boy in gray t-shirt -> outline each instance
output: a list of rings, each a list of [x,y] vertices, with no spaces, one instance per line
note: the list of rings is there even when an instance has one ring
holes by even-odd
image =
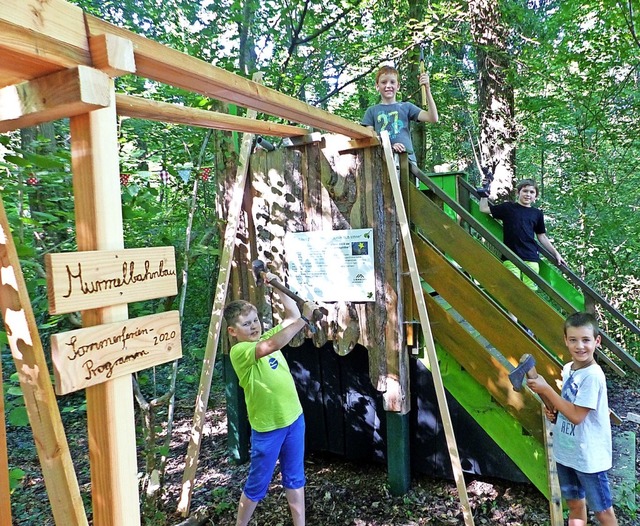
[[[419,83],[425,86],[427,110],[422,109],[410,102],[396,102],[396,96],[400,86],[398,79],[398,71],[393,66],[381,66],[376,75],[376,90],[381,94],[381,103],[368,108],[361,122],[363,126],[373,127],[378,134],[383,130],[388,131],[393,150],[398,153],[407,152],[411,163],[416,164],[417,160],[412,143],[409,125],[410,121],[427,122],[437,123],[438,119],[438,112],[430,90],[429,73],[422,73],[419,77]]]

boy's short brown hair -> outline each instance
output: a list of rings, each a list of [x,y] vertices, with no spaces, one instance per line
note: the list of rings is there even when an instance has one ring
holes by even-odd
[[[599,325],[597,320],[593,314],[586,312],[577,312],[568,316],[565,321],[564,326],[564,334],[567,335],[567,329],[571,327],[577,328],[578,327],[584,327],[588,326],[592,327],[594,339],[600,334]]]
[[[253,311],[257,311],[256,306],[249,302],[244,300],[235,300],[226,305],[223,311],[223,315],[228,327],[234,326],[238,319],[242,315],[246,315]]]
[[[526,186],[533,186],[536,192],[536,197],[537,197],[539,193],[539,189],[537,184],[535,180],[534,179],[526,178],[528,179],[523,179],[519,181],[516,187],[516,193],[519,193],[521,189],[525,187]]]
[[[394,75],[399,78],[399,75],[398,70],[394,67],[389,65],[385,65],[380,67],[376,74],[375,82],[378,83],[379,79],[383,74],[387,74]]]

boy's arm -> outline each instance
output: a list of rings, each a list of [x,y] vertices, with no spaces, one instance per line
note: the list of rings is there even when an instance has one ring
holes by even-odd
[[[419,77],[419,84],[425,86],[427,109],[420,112],[417,119],[420,122],[425,122],[438,123],[439,117],[437,107],[430,90],[430,81],[428,73],[422,73]]]
[[[537,234],[537,238],[541,245],[550,252],[555,258],[557,262],[558,266],[566,265],[566,263],[561,256],[557,250],[553,245],[545,233],[542,234]]]
[[[257,343],[256,348],[256,359],[266,356],[280,349],[289,343],[294,336],[307,324],[301,314],[297,304],[293,299],[277,288],[273,288],[284,308],[284,317],[281,323],[283,329],[267,339]],[[313,302],[305,302],[303,309],[303,314],[305,318],[310,319],[315,308],[319,307]],[[265,282],[269,283],[278,277],[268,272],[265,278]]]
[[[527,386],[533,391],[538,394],[543,395],[551,402],[556,409],[560,412],[572,423],[576,425],[581,424],[592,409],[579,406],[561,397],[546,381],[540,374],[537,378],[527,379]]]

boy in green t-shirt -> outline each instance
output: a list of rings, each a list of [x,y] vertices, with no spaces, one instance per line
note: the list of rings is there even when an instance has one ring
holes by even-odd
[[[275,288],[284,309],[284,319],[280,324],[263,334],[262,326],[255,305],[243,300],[233,301],[226,306],[223,314],[228,327],[228,333],[238,341],[230,350],[230,359],[244,392],[251,429],[251,460],[249,474],[239,502],[236,526],[247,525],[259,501],[265,496],[275,468],[276,462],[280,461],[282,480],[291,512],[294,526],[305,526],[304,475],[304,442],[305,426],[303,413],[292,375],[281,350],[304,326],[318,305],[311,301],[304,303],[302,316],[294,300]],[[278,277],[268,272],[264,280],[269,283]]]

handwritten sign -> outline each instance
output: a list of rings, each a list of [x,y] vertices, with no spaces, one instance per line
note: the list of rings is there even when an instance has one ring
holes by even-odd
[[[375,286],[373,232],[372,228],[343,230],[287,233],[284,238],[284,245],[289,269],[288,286],[302,297],[325,302],[336,301],[375,302]]]
[[[56,334],[51,337],[51,345],[56,394],[62,395],[121,376],[177,359],[182,356],[180,323],[178,310]]]
[[[178,294],[174,247],[153,247],[155,248],[127,249],[116,251],[92,251],[50,254],[45,257],[48,289],[49,311],[52,315],[139,301]]]

